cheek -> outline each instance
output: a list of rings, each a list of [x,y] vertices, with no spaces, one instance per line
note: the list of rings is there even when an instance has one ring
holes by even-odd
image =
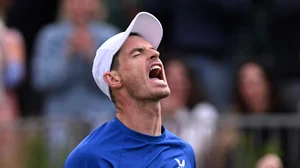
[[[258,89],[257,89],[260,94],[261,92],[261,95],[266,96],[268,95],[269,91],[269,89],[266,83],[264,82],[262,82],[261,85],[259,85]]]
[[[252,92],[252,87],[249,83],[245,82],[241,82],[239,87],[239,91],[241,95],[244,99],[246,99],[250,97],[251,97],[251,95],[253,91]]]
[[[267,88],[265,84],[260,82],[253,82],[251,83],[246,83],[242,85],[240,91],[242,95],[245,99],[250,99],[252,100],[265,98],[266,95],[268,91],[267,92]]]
[[[145,92],[147,89],[147,84],[146,86],[145,78],[141,76],[142,74],[142,72],[141,71],[133,70],[129,70],[124,72],[124,76],[122,78],[122,82],[125,90],[127,90],[128,94],[134,97],[140,97],[145,94]]]
[[[129,66],[122,71],[123,75],[122,74],[123,79],[122,79],[125,84],[135,85],[139,84],[139,85],[143,82],[145,78],[143,77],[145,76],[144,71],[141,66],[137,66],[131,65],[133,66]]]

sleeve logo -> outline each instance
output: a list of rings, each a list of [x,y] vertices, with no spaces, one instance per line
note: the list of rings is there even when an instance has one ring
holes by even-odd
[[[178,164],[178,168],[184,168],[185,166],[185,160],[183,159],[181,163],[179,159],[175,158],[175,159]]]

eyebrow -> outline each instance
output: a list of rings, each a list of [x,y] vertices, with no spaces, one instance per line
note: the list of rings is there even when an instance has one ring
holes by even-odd
[[[141,53],[145,51],[146,47],[135,47],[137,48],[133,48],[129,53],[129,55],[131,55],[135,52],[140,52]],[[151,48],[148,48],[154,50],[155,50],[152,46]]]
[[[145,48],[143,47],[135,47],[137,48],[133,48],[129,53],[129,55],[131,55],[135,52],[144,52]]]

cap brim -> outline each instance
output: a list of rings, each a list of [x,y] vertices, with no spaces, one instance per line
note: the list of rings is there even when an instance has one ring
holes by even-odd
[[[114,37],[120,39],[117,41],[119,41],[118,45],[116,45],[118,51],[121,48],[130,34],[131,33],[136,33],[143,37],[146,40],[151,44],[152,44],[153,48],[157,49],[162,39],[163,34],[163,30],[162,26],[160,22],[156,17],[151,14],[147,12],[139,12],[135,17],[130,24],[126,30],[126,31],[116,35],[121,37]]]
[[[160,22],[156,17],[151,14],[147,12],[140,12],[140,13],[136,15],[136,16],[131,23],[125,32],[126,36],[127,34],[126,40],[130,33],[136,33],[140,35],[151,44],[156,49],[157,49],[162,39],[163,34],[163,30],[162,26]]]

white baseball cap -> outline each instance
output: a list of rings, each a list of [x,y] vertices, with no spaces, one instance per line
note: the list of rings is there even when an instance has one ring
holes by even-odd
[[[160,22],[156,17],[151,14],[147,12],[141,12],[137,14],[128,27],[125,32],[122,32],[113,36],[104,42],[98,49],[95,56],[93,64],[92,72],[94,79],[98,86],[101,90],[103,92],[111,99],[109,88],[109,86],[104,80],[103,76],[105,72],[109,72],[111,68],[113,57],[118,51],[122,46],[130,34],[131,33],[137,33],[150,43],[156,49],[157,49],[161,41],[163,35],[163,31],[162,26]]]

